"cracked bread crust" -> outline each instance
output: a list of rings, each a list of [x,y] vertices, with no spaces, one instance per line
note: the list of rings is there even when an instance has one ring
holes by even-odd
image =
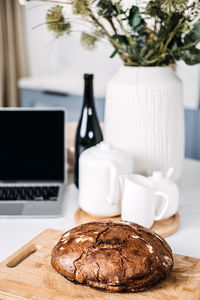
[[[170,272],[173,266],[173,258],[171,249],[164,239],[152,231],[134,223],[123,221],[100,221],[87,223],[76,227],[63,234],[58,242],[52,250],[51,263],[55,270],[70,280],[96,288],[113,292],[126,292],[124,291],[134,292],[141,291],[149,288],[157,282],[165,278]]]

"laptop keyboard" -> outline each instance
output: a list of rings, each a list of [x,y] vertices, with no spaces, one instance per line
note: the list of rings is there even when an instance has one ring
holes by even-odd
[[[0,200],[20,200],[41,201],[56,201],[58,197],[59,190],[59,186],[8,186],[1,186],[0,189]]]

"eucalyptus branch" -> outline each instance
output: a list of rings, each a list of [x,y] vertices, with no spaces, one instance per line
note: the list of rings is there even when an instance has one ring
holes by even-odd
[[[178,30],[182,25],[182,24],[185,19],[185,17],[181,18],[180,20],[172,32],[170,33],[168,38],[165,44],[164,45],[163,49],[160,50],[164,53],[166,51],[169,44],[175,36],[177,34]]]
[[[117,19],[120,25],[122,30],[125,34],[128,41],[130,45],[131,45],[135,44],[133,42],[133,40],[130,34],[126,29],[124,26],[122,21],[120,17],[118,18]],[[118,12],[119,15],[120,13],[120,8],[117,2],[115,5]]]
[[[169,32],[169,27],[171,23],[171,15],[169,15],[167,21],[166,25],[165,26],[165,30],[164,35],[163,33],[164,38],[162,38],[160,46],[160,51],[158,52],[162,53],[165,45],[165,37],[168,36]]]
[[[117,29],[116,29],[114,24],[112,20],[113,19],[109,19],[108,21],[110,24],[115,34],[117,34]]]
[[[103,32],[109,39],[110,40],[112,40],[112,37],[105,27],[103,25],[96,17],[90,9],[89,12],[89,16],[94,22],[97,26],[98,27],[100,27]]]
[[[155,18],[154,27],[154,32],[157,32],[157,18]]]
[[[171,63],[175,63],[176,60],[174,54],[176,54],[172,52],[174,51],[172,51],[169,49],[168,48],[168,52],[173,59],[173,62]]]
[[[95,16],[92,11],[93,10],[89,9],[89,14],[90,18],[94,21],[97,26],[100,27],[103,32],[108,38],[110,42],[113,46],[115,48],[119,48],[119,47],[118,43],[113,40],[112,37],[105,27],[100,22]],[[129,57],[125,55],[122,51],[119,50],[118,52],[120,57],[123,58],[121,59],[127,62],[127,63],[131,61]]]
[[[200,40],[196,40],[195,42],[191,43],[188,44],[178,48],[178,49],[173,52],[177,53],[176,52],[190,49],[192,47],[196,47],[200,42]]]

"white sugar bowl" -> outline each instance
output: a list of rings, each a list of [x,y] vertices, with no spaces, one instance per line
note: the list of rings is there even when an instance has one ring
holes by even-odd
[[[114,148],[109,144],[104,143],[106,142],[101,142],[101,143],[84,151],[79,158],[79,204],[82,209],[88,213],[96,216],[105,217],[120,215],[121,211],[119,174],[120,175],[133,173],[133,159],[131,155],[122,150]]]

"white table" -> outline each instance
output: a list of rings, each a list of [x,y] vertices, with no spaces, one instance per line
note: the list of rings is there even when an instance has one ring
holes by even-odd
[[[186,255],[198,258],[200,258],[200,178],[200,162],[189,160],[185,160],[184,165],[183,176],[179,183],[181,195],[179,211],[181,220],[181,225],[178,231],[174,234],[166,239],[175,253]],[[75,225],[74,220],[74,213],[78,205],[78,192],[73,183],[69,183],[66,188],[64,207],[62,216],[58,218],[0,218],[0,261],[4,260],[4,259],[18,249],[24,244],[44,230],[48,228],[53,228],[63,230],[67,230]]]

